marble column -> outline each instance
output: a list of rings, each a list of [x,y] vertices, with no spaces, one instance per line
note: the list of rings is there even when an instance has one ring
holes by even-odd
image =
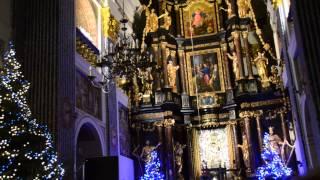
[[[168,58],[167,52],[166,45],[167,47],[167,42],[161,42],[161,55],[163,71],[164,84],[164,88],[169,88],[168,81],[167,63],[167,56]]]
[[[165,158],[164,151],[164,145],[163,141],[164,143],[163,134],[164,134],[163,131],[163,121],[158,121],[154,123],[154,125],[156,128],[157,135],[158,139],[158,142],[161,143],[161,146],[158,147],[159,153],[159,159],[162,161],[160,162],[164,162],[164,156]]]
[[[239,143],[238,140],[237,132],[236,127],[236,122],[234,123],[232,123],[231,126],[234,138],[233,136],[233,138],[235,157],[235,167],[233,168],[238,169],[240,166],[240,159],[239,152],[239,148],[237,147]]]
[[[242,57],[242,53],[240,39],[240,35],[239,31],[235,31],[231,33],[234,39],[234,43],[237,56],[239,64],[238,65],[240,73],[239,80],[244,79],[243,63]]]
[[[263,112],[261,109],[260,111],[256,111],[254,115],[254,116],[256,120],[257,127],[258,139],[260,151],[262,151],[263,147],[263,143],[262,132],[261,121],[261,117],[263,113]]]
[[[248,73],[248,78],[250,79],[254,79],[252,69],[252,64],[250,59],[249,50],[248,32],[249,31],[245,31],[243,32],[242,33],[243,40],[244,42],[244,46],[246,58],[246,62]]]
[[[248,155],[249,153],[248,162],[247,173],[249,174],[253,173],[254,163],[253,153],[253,149],[251,141],[252,138],[250,122],[251,121],[250,118],[253,117],[253,113],[248,111],[245,111],[240,113],[240,117],[244,119],[245,127],[245,132],[248,144]]]
[[[152,44],[152,47],[155,60],[157,64],[156,71],[156,78],[155,85],[156,85],[155,87],[156,91],[160,91],[161,89],[161,72],[159,70],[160,66],[161,68],[161,64],[160,57],[161,57],[159,53],[159,48],[158,46],[160,45],[156,44]],[[154,41],[156,40],[154,37]]]
[[[288,140],[288,136],[287,132],[288,132],[286,124],[285,119],[286,110],[282,109],[277,113],[279,113],[281,121],[281,124],[283,136],[283,140]]]
[[[166,179],[169,180],[174,180],[175,174],[174,158],[173,143],[173,139],[172,128],[175,123],[175,120],[173,119],[165,119],[163,125],[165,129],[165,143],[166,161]]]
[[[176,33],[179,35],[181,35],[181,30],[180,17],[179,6],[179,2],[177,1],[175,1],[175,3],[174,7],[176,15],[175,14],[176,18]]]

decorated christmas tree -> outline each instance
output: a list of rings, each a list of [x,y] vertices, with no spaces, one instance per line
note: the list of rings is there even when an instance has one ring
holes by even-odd
[[[3,61],[0,65],[0,155],[0,179],[62,179],[64,171],[57,159],[57,155],[54,149],[53,144],[52,137],[46,126],[38,124],[32,116],[26,101],[26,97],[29,87],[29,83],[23,79],[22,73],[20,70],[21,65],[15,60],[15,51],[12,44],[9,44],[9,49],[4,56]]]
[[[264,145],[264,149],[263,150],[261,156],[265,164],[257,169],[257,176],[259,180],[270,179],[279,179],[287,177],[291,175],[292,174],[292,170],[285,165],[280,157],[279,153],[272,149],[270,146],[269,134],[265,133],[263,141]]]
[[[151,159],[150,161],[145,163],[145,173],[141,178],[140,176],[140,180],[164,180],[164,175],[160,170],[161,165],[160,161],[158,157],[158,154],[156,150],[153,150],[151,153]]]

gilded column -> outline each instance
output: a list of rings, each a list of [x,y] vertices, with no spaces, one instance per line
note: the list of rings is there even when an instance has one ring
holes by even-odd
[[[249,48],[248,35],[248,31],[244,31],[243,33],[242,31],[242,34],[244,42],[244,46],[246,58],[246,62],[247,66],[249,79],[254,79],[252,70],[252,66],[249,53]]]
[[[221,46],[223,54],[223,57],[225,68],[224,67],[225,71],[226,83],[227,90],[231,90],[232,89],[231,82],[229,67],[229,62],[227,52],[227,45],[223,42],[222,41]]]
[[[243,67],[242,58],[241,48],[240,39],[240,35],[239,31],[235,31],[231,33],[234,39],[235,48],[237,56],[238,61],[238,65],[240,73],[240,80],[243,79],[244,79]]]
[[[175,175],[174,160],[173,144],[172,127],[175,123],[175,120],[173,119],[165,119],[163,125],[165,129],[165,138],[166,160],[166,172],[167,176],[166,179],[169,180],[174,180]]]
[[[261,121],[261,117],[263,113],[263,111],[261,110],[257,111],[254,114],[254,116],[256,120],[257,128],[258,138],[260,151],[262,151],[263,147],[263,141],[262,134]]]
[[[199,144],[198,140],[199,140],[198,130],[195,128],[190,127],[190,141],[189,143],[188,150],[190,154],[190,162],[191,160],[190,167],[190,179],[195,180],[196,180],[200,179],[201,173],[200,154]]]
[[[164,86],[164,88],[169,88],[168,81],[167,66],[167,49],[166,51],[167,42],[161,42],[161,55],[163,70]]]
[[[238,169],[240,165],[239,149],[238,147],[237,147],[239,143],[238,140],[237,132],[236,127],[236,122],[234,123],[232,123],[231,126],[234,137],[233,136],[234,145],[235,149],[234,147],[235,152],[234,150],[235,158],[235,167],[233,168]]]
[[[251,174],[254,166],[253,152],[251,140],[251,134],[250,119],[253,115],[253,113],[249,111],[245,111],[240,113],[240,117],[244,119],[245,127],[245,132],[247,140],[248,150],[247,148],[248,157],[247,162],[248,160],[247,167],[247,173]],[[244,161],[246,161],[245,158]]]

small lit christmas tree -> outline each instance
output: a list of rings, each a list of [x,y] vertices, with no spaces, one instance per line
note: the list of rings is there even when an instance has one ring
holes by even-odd
[[[23,79],[23,76],[20,70],[21,65],[15,60],[15,51],[12,44],[9,44],[9,49],[4,56],[2,64],[0,64],[0,156],[0,179],[62,179],[64,171],[60,164],[58,162],[56,153],[53,146],[52,137],[46,126],[38,124],[34,118],[32,118],[31,113],[26,101],[26,97],[29,87],[29,83]]]
[[[164,180],[164,175],[160,170],[161,165],[160,161],[158,157],[158,154],[156,150],[153,150],[151,153],[151,160],[145,164],[145,173],[141,178],[140,176],[140,180]]]
[[[292,170],[285,165],[277,152],[270,147],[269,137],[269,133],[265,133],[263,141],[264,144],[264,148],[262,152],[261,156],[265,164],[257,169],[257,176],[259,180],[270,179],[279,179],[287,177],[291,175],[292,174]]]

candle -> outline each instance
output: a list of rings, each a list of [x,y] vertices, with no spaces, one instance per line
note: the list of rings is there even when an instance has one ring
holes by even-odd
[[[92,76],[92,66],[89,66],[89,76]]]

